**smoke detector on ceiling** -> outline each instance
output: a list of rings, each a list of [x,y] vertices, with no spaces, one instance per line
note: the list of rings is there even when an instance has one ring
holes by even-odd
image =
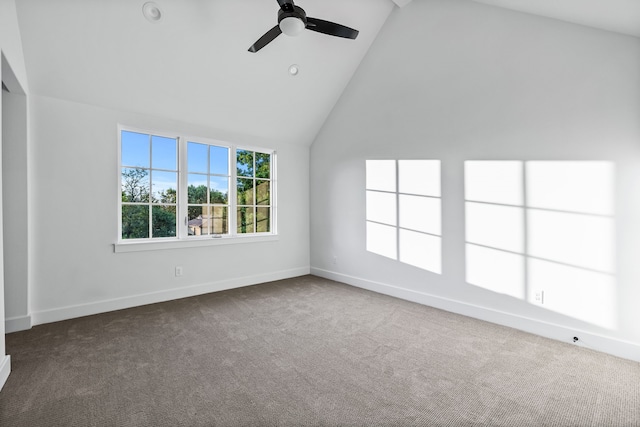
[[[146,2],[143,6],[142,10],[145,17],[148,21],[154,23],[160,21],[162,18],[162,12],[158,5],[153,2]]]

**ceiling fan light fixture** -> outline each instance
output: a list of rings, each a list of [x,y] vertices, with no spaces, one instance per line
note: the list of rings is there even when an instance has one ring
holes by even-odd
[[[286,17],[279,22],[279,26],[282,32],[283,33],[289,36],[297,36],[303,31],[305,27],[305,23],[300,19],[296,17]]]

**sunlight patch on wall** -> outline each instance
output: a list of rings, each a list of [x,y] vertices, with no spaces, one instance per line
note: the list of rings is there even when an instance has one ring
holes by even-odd
[[[525,299],[525,285],[524,281],[525,263],[525,259],[523,255],[516,254],[471,244],[466,244],[466,279],[468,283],[496,292],[512,296],[521,299]]]
[[[392,160],[367,160],[366,165],[366,212],[367,228],[366,235],[367,239],[366,246],[368,251],[393,259],[397,259],[397,227],[396,161]]]
[[[440,160],[366,160],[366,189],[367,251],[436,273],[441,274],[441,233]]]
[[[542,307],[585,321],[609,328],[616,327],[615,309],[616,305],[614,192],[615,166],[609,161],[465,161],[466,279],[468,283],[493,291],[540,304],[534,295],[544,290]]]

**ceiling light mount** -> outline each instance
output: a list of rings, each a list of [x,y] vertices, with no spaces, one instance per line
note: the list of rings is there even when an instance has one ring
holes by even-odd
[[[163,15],[162,11],[156,3],[152,2],[147,2],[143,5],[142,9],[144,17],[150,22],[155,23],[161,20]]]
[[[298,74],[301,68],[296,64],[291,64],[288,70],[290,75],[293,76],[299,75]]]

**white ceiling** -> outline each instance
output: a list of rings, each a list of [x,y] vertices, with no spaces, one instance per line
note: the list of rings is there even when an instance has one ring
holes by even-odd
[[[295,38],[282,35],[256,54],[246,51],[254,42],[277,23],[278,2],[271,0],[155,0],[163,12],[163,19],[156,23],[147,22],[142,13],[142,6],[148,0],[17,0],[16,4],[28,73],[29,88],[31,93],[206,125],[228,133],[247,135],[280,142],[310,145],[395,4],[390,0],[301,0],[297,2],[310,16],[339,23],[360,30],[357,40],[349,40],[308,31]],[[287,72],[290,64],[299,64],[300,72],[294,78]]]
[[[629,35],[640,37],[640,0],[474,0],[478,2],[514,10],[552,18],[578,24]]]
[[[163,20],[152,24],[142,16],[142,5],[148,0],[17,0],[16,3],[31,93],[209,126],[222,132],[293,144],[310,145],[393,8],[406,5],[412,0],[301,0],[295,3],[304,8],[309,16],[337,22],[358,29],[360,33],[357,40],[348,40],[307,31],[295,39],[282,35],[258,53],[247,52],[248,47],[277,22],[278,3],[274,0],[155,0],[163,12]],[[633,35],[640,36],[640,0],[474,0],[478,2]],[[300,74],[294,77],[288,74],[290,64],[299,64]],[[410,6],[397,13],[411,13]]]

